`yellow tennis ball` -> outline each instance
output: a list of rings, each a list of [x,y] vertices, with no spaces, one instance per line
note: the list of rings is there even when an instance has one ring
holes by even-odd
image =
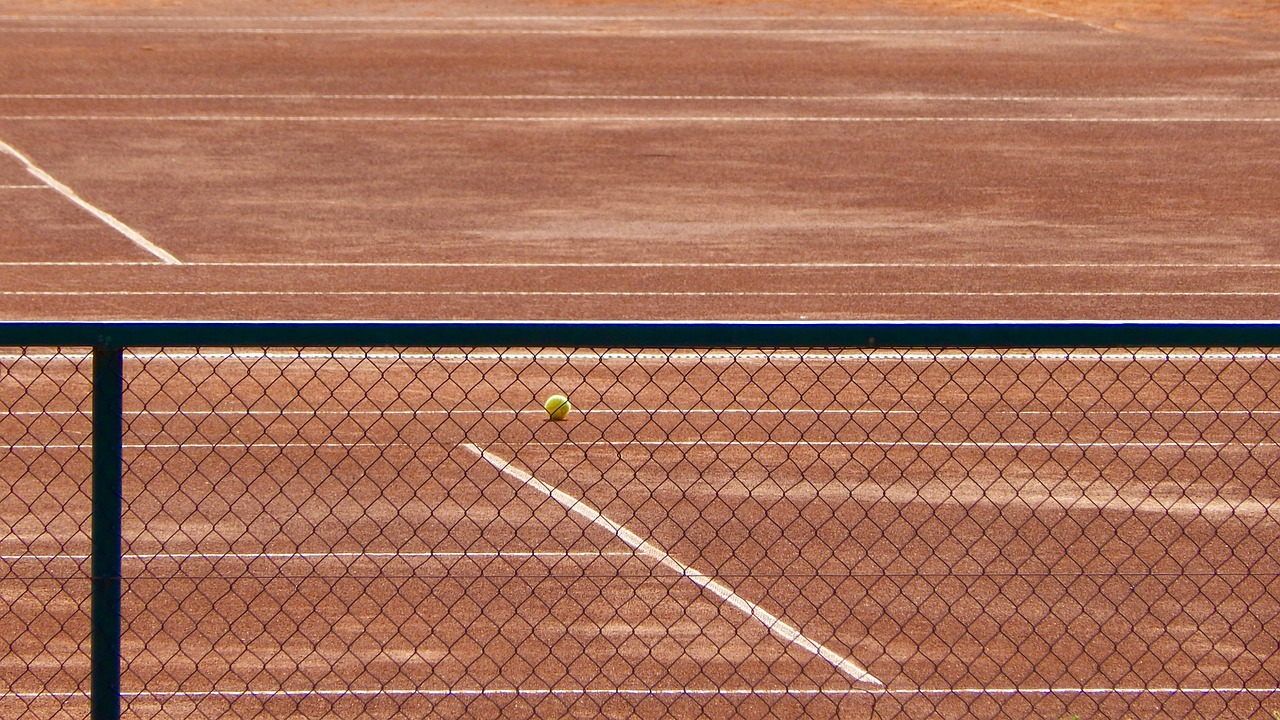
[[[552,420],[560,421],[565,419],[572,407],[567,397],[559,394],[551,395],[544,403],[543,406]]]

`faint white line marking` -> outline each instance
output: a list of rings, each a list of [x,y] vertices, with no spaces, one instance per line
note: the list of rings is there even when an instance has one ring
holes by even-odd
[[[229,15],[154,15],[148,16],[126,15],[49,15],[9,15],[0,15],[0,21],[53,22],[80,21],[98,23],[117,21],[166,23],[176,21],[191,23],[216,22],[261,24],[265,22],[304,23],[323,23],[332,22],[403,25],[415,23],[430,24],[453,23],[482,23],[489,22],[514,23],[634,22],[661,22],[675,24],[689,23],[788,22],[798,24],[817,23],[888,21],[915,21],[947,20],[942,16],[871,15],[738,15],[690,16],[668,15],[483,15],[457,16],[345,16],[311,15],[273,16]]]
[[[567,509],[606,531],[637,551],[723,600],[728,605],[760,622],[774,635],[787,644],[794,645],[825,660],[855,681],[883,688],[883,683],[850,659],[805,636],[800,630],[739,595],[731,588],[675,559],[664,550],[639,536],[601,513],[583,500],[542,481],[498,455],[471,443],[464,443],[460,446],[491,465],[501,473],[515,479],[555,500]]]
[[[852,124],[899,123],[919,124],[932,123],[986,123],[1095,124],[1118,123],[1126,124],[1265,123],[1280,123],[1280,117],[1100,117],[1082,116],[1018,117],[868,116],[543,116],[497,116],[333,115],[165,115],[42,114],[0,116],[0,120],[15,121],[79,121],[178,122],[347,123],[483,123],[490,124],[513,123],[526,124],[549,123],[615,123],[634,124],[657,123],[760,123]]]
[[[1184,449],[1203,447],[1219,449],[1227,447],[1247,447],[1270,448],[1280,447],[1280,443],[1269,441],[1252,442],[1237,440],[1218,442],[1200,440],[1192,441],[1167,440],[1163,441],[1124,441],[1082,440],[1068,438],[1059,440],[1005,441],[952,441],[932,440],[926,441],[865,439],[845,441],[715,440],[661,440],[653,441],[631,440],[618,441],[598,440],[588,441],[591,446],[628,447],[632,446],[651,447],[673,446],[678,447],[774,447],[787,448],[808,447],[820,449],[831,448],[854,450],[866,446],[881,448],[892,447],[926,448],[930,447],[994,449],[1089,450],[1098,448],[1118,451],[1130,448],[1153,449],[1171,448]],[[560,447],[557,443],[534,441],[524,444],[554,447]]]
[[[1072,102],[1123,103],[1147,102],[1158,103],[1199,102],[1279,102],[1280,97],[1219,95],[1151,96],[1056,96],[908,94],[787,95],[589,94],[397,94],[217,93],[200,94],[194,93],[128,93],[114,94],[0,93],[0,99],[93,100],[288,100],[475,101],[660,101],[664,102],[685,101],[718,102],[724,101],[833,102],[855,101],[878,102],[910,102],[925,101],[1037,103]]]
[[[1280,291],[958,291],[665,291],[601,291],[427,290],[190,290],[20,291],[0,291],[0,296],[21,297],[336,297],[567,297],[716,297],[741,298],[764,297],[884,297],[921,297],[940,298],[963,297],[1280,297]]]
[[[937,689],[911,688],[882,691],[890,695],[916,695],[941,696],[954,694],[975,695],[1042,695],[1065,694],[1104,695],[1110,694],[1133,695],[1164,695],[1183,694],[1204,695],[1250,693],[1280,693],[1280,687],[1195,687],[1157,686],[1144,688],[1122,687],[1065,687],[1049,688],[1041,687],[1019,688],[971,688]]]
[[[1107,33],[1117,33],[1118,31],[1114,28],[1101,25],[1076,17],[1061,14],[1037,8],[1030,7],[1014,2],[1006,1],[1002,3],[1009,7],[1025,13],[1038,15],[1092,28]]]
[[[348,262],[241,261],[215,262],[185,262],[185,267],[270,268],[300,268],[383,269],[389,268],[498,269],[562,268],[566,269],[629,268],[645,269],[656,268],[699,269],[719,268],[730,269],[894,269],[918,268],[929,269],[975,268],[982,269],[1033,268],[1066,269],[1262,269],[1267,270],[1280,269],[1280,262],[1114,262],[848,262],[549,262],[432,262],[428,261]],[[155,267],[155,263],[128,261],[0,261],[1,266],[107,267]]]
[[[1021,483],[1017,485],[987,486],[968,478],[922,488],[905,479],[900,482],[866,481],[854,478],[851,482],[838,481],[817,484],[805,481],[772,491],[783,496],[795,495],[804,499],[819,497],[840,501],[855,499],[868,502],[888,501],[902,507],[923,503],[933,507],[956,505],[967,507],[984,504],[1002,508],[1018,500],[1035,508],[1050,502],[1050,512],[1080,509],[1115,512],[1125,514],[1147,513],[1162,516],[1173,515],[1220,518],[1231,517],[1273,517],[1280,501],[1247,497],[1221,497],[1216,489],[1195,493],[1201,497],[1192,497],[1192,487],[1183,488],[1184,493],[1176,497],[1156,496],[1147,485],[1139,486],[1138,492],[1118,490],[1109,482],[1089,482],[1082,488],[1076,480],[1069,478],[1059,483]],[[891,446],[897,443],[886,443],[879,446]]]
[[[233,690],[187,691],[121,691],[122,698],[199,698],[350,697],[401,697],[424,696],[430,697],[533,696],[603,697],[614,696],[643,697],[722,697],[779,697],[788,696],[811,697],[866,695],[917,696],[966,695],[970,696],[1073,695],[1225,695],[1255,693],[1267,694],[1280,693],[1280,687],[1161,687],[1096,688],[1066,687],[925,689],[921,688],[886,689],[882,688],[817,688],[803,689],[781,688],[589,688],[473,688],[453,687],[434,689],[415,688],[393,689]],[[0,692],[0,697],[27,700],[51,699],[56,700],[81,699],[88,701],[88,691],[76,692]]]
[[[235,417],[358,417],[435,416],[456,415],[471,416],[483,414],[544,416],[545,411],[538,409],[521,410],[508,408],[489,409],[461,408],[455,409],[306,411],[302,410],[182,409],[125,410],[125,417],[200,416]],[[576,410],[583,414],[616,415],[658,415],[749,414],[766,415],[779,414],[857,416],[919,416],[931,414],[919,410],[862,408],[839,409],[779,408],[651,408],[610,409],[589,408]],[[1280,410],[1078,410],[1056,411],[1028,410],[975,410],[965,413],[999,417],[1061,417],[1146,418],[1169,417],[1173,418],[1208,417],[1268,417],[1280,414]],[[89,411],[55,410],[23,411],[0,411],[0,417],[61,417],[79,415],[88,420]],[[951,411],[936,410],[933,414],[938,414]],[[87,449],[87,445],[69,446]]]
[[[11,184],[9,185],[0,185],[0,190],[21,190],[38,189],[42,190],[51,189],[49,185],[33,185]]]
[[[28,172],[46,185],[127,238],[139,247],[167,264],[181,264],[177,258],[160,248],[131,228],[104,211],[83,200],[70,188],[55,179],[11,146],[0,140],[0,151],[13,157],[23,164]]]
[[[934,440],[920,441],[865,438],[845,441],[717,440],[667,440],[645,441],[633,439],[619,441],[593,440],[588,444],[613,447],[765,447],[857,450],[863,447],[888,448],[913,448],[1047,450],[1084,450],[1105,449],[1117,452],[1133,448],[1148,450],[1172,448],[1183,450],[1195,448],[1277,448],[1280,443],[1262,440],[1252,441],[1243,440],[1217,441],[1196,440],[1126,441],[1087,440],[1070,438],[1021,441],[952,441]],[[283,440],[274,442],[269,440],[239,441],[220,441],[123,443],[122,448],[128,450],[234,449],[239,450],[261,450],[299,448],[311,449],[328,448],[352,449],[365,448],[417,447],[426,443],[396,440],[385,442],[362,440],[348,442],[330,441]],[[39,443],[35,444],[0,444],[0,449],[12,451],[79,450],[88,449],[86,444]],[[530,440],[526,445],[555,445]],[[770,411],[755,411],[761,415]]]
[[[812,37],[829,39],[856,38],[883,36],[917,36],[998,37],[1060,34],[1057,30],[1039,29],[910,29],[828,28],[674,28],[634,27],[613,24],[600,27],[531,29],[527,28],[405,27],[384,28],[366,27],[326,28],[272,27],[213,27],[69,26],[14,26],[0,27],[0,33],[63,34],[125,34],[258,35],[316,35],[452,36],[560,36],[613,38],[624,37],[680,37],[747,36]]]
[[[392,560],[399,559],[414,560],[479,558],[484,559],[568,559],[614,557],[637,557],[635,552],[609,551],[496,551],[488,552],[468,551],[464,552],[338,552],[322,553],[308,552],[286,553],[199,552],[181,553],[142,553],[126,554],[121,557],[123,561],[183,560],[324,560],[328,559],[349,560],[369,559],[374,560]],[[13,554],[0,556],[1,562],[36,561],[88,561],[92,556],[75,554]]]

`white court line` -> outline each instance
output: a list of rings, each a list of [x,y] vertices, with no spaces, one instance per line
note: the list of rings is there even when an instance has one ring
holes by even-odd
[[[941,689],[911,688],[705,688],[687,687],[665,688],[528,688],[516,687],[474,688],[453,687],[434,689],[422,688],[346,689],[163,691],[121,691],[121,697],[133,699],[181,698],[190,700],[211,698],[224,699],[246,698],[265,699],[280,697],[295,698],[318,697],[338,698],[415,697],[476,697],[497,696],[520,697],[562,696],[571,697],[776,697],[913,696],[929,696],[968,695],[972,696],[1077,695],[1095,696],[1100,695],[1183,695],[1268,694],[1280,693],[1280,687],[1192,687],[1161,686],[1157,687],[1113,687],[945,688]],[[88,700],[88,692],[8,692],[0,692],[0,697],[25,700],[53,699],[57,700],[80,699]]]
[[[1173,440],[1153,441],[1133,440],[1129,441],[1077,440],[1067,438],[1057,440],[1005,441],[884,440],[868,439],[846,441],[718,440],[662,440],[652,441],[630,440],[621,441],[591,440],[584,443],[568,443],[574,447],[608,446],[625,448],[637,446],[646,447],[771,447],[790,448],[807,447],[820,449],[835,448],[853,451],[863,447],[887,448],[896,447],[929,448],[929,447],[994,449],[1087,450],[1097,449],[1122,450],[1131,448],[1152,449],[1174,448],[1185,449],[1204,447],[1219,449],[1228,447],[1273,448],[1280,447],[1280,442],[1260,440],[1256,441],[1208,441],[1204,440],[1184,441]],[[567,443],[531,440],[521,445],[559,448]]]
[[[1085,687],[1041,687],[1019,688],[964,688],[942,689],[908,688],[882,691],[890,695],[942,696],[955,694],[972,695],[1001,695],[1005,696],[1028,695],[1076,694],[1083,695],[1146,695],[1150,694],[1161,695],[1203,695],[1261,693],[1269,694],[1280,693],[1280,687],[1196,687],[1159,686],[1155,687],[1115,687],[1111,688]]]
[[[723,600],[726,604],[760,622],[771,633],[788,645],[793,645],[825,660],[853,680],[876,687],[883,687],[883,683],[850,659],[807,637],[800,630],[739,595],[733,589],[677,560],[655,544],[642,538],[589,505],[585,501],[542,481],[498,455],[471,443],[464,443],[458,446],[465,449],[491,465],[501,474],[515,479],[555,500],[571,512],[606,531],[637,551]]]
[[[1145,418],[1172,417],[1266,417],[1280,415],[1280,410],[1058,410],[984,410],[976,408],[959,412],[943,409],[926,412],[919,410],[858,408],[824,409],[802,408],[651,408],[611,409],[573,408],[576,414],[613,416],[632,415],[658,416],[667,415],[765,415],[910,416],[914,417],[929,414],[979,414],[991,417],[1032,417],[1111,418],[1132,417]],[[180,409],[125,410],[124,417],[154,417],[165,416],[198,417],[202,416],[225,417],[326,417],[467,416],[484,415],[507,416],[544,416],[544,409],[474,409],[304,410]],[[55,410],[11,411],[0,408],[0,417],[36,417],[91,416],[88,410]]]
[[[886,298],[907,297],[949,298],[954,297],[1278,297],[1280,291],[855,291],[602,291],[438,290],[171,290],[47,291],[0,291],[3,297],[551,297],[705,297],[709,298],[798,297],[831,297],[835,298],[864,297]]]
[[[44,190],[51,188],[47,185],[32,185],[12,184],[10,185],[0,185],[0,190],[24,190],[35,189]]]
[[[155,245],[140,234],[111,215],[80,198],[72,189],[58,181],[34,164],[26,157],[5,142],[0,141],[0,151],[13,157],[23,164],[29,173],[73,203],[81,208],[131,241],[137,246],[156,257],[166,264],[181,264],[179,260],[169,253]]]
[[[370,262],[304,262],[282,261],[252,262],[196,262],[184,262],[184,267],[271,268],[305,268],[378,269],[396,268],[473,269],[642,269],[665,268],[694,269],[899,269],[922,268],[945,269],[970,268],[1004,269],[1015,268],[1040,269],[1113,269],[1117,270],[1148,269],[1280,269],[1280,263],[1264,261],[1252,262],[945,262],[771,262],[581,262],[577,261],[493,262],[406,261]],[[0,261],[0,266],[107,267],[155,267],[154,263],[130,261]]]
[[[254,560],[258,559],[275,560],[324,560],[328,559],[351,560],[367,559],[378,560],[406,559],[411,560],[452,559],[568,559],[614,557],[637,557],[636,552],[612,551],[531,551],[401,552],[335,552],[321,553],[307,552],[285,553],[200,552],[180,553],[136,553],[121,555],[123,561],[182,560]],[[57,561],[88,561],[92,556],[85,554],[12,554],[0,556],[0,562],[36,561],[40,562]]]
[[[537,22],[541,23],[622,21],[629,22],[707,22],[711,23],[738,22],[784,21],[798,23],[833,22],[945,20],[942,16],[882,15],[819,15],[805,16],[783,15],[713,15],[709,16],[641,15],[530,15],[410,16],[258,15],[109,15],[63,14],[26,15],[9,14],[0,16],[0,21],[86,21],[95,23],[116,21],[137,22],[249,22],[253,23],[274,22],[302,23],[317,22],[338,22],[381,23],[402,25],[416,22],[430,24],[457,22]]]
[[[633,115],[559,116],[357,115],[222,115],[199,114],[179,115],[27,114],[0,116],[0,120],[52,122],[56,121],[197,122],[324,123],[423,123],[542,124],[565,123],[585,124],[608,123],[635,124],[692,124],[791,123],[818,124],[926,124],[930,123],[1067,124],[1193,124],[1216,123],[1243,124],[1280,122],[1280,117],[1138,117],[1062,116],[1025,117],[1003,116],[803,116],[637,116]]]
[[[1001,485],[984,484],[967,477],[921,488],[909,479],[886,482],[865,477],[817,483],[805,481],[772,490],[769,497],[795,495],[806,499],[816,497],[839,501],[857,499],[873,503],[887,500],[902,507],[923,503],[933,508],[955,505],[969,507],[982,504],[1003,508],[1016,501],[1032,506],[1052,502],[1051,511],[1082,510],[1131,514],[1145,513],[1161,517],[1170,516],[1225,518],[1280,518],[1280,500],[1249,497],[1222,497],[1217,490],[1194,493],[1192,486],[1180,486],[1183,493],[1176,497],[1159,496],[1150,486],[1141,485],[1137,492],[1114,487],[1104,479],[1100,485],[1094,481],[1081,482],[1068,476],[1051,482],[1020,481],[1015,484],[1006,481]],[[574,443],[545,443],[549,447],[579,446]],[[898,443],[871,444],[881,448]],[[702,482],[711,483],[705,476],[699,476]],[[755,488],[746,488],[749,495]],[[1098,488],[1104,492],[1099,498]]]
[[[80,100],[291,100],[474,101],[670,101],[830,102],[858,101],[875,102],[906,102],[929,101],[964,102],[1051,103],[1060,102],[1084,103],[1187,102],[1280,102],[1280,97],[1223,95],[1137,96],[972,95],[920,94],[773,95],[622,94],[432,94],[270,93],[118,93],[114,94],[70,93],[0,93],[0,100],[19,99]]]
[[[573,352],[474,352],[470,353],[370,352],[270,352],[243,350],[223,351],[205,350],[195,351],[162,350],[150,352],[132,351],[125,358],[126,362],[177,362],[193,360],[219,361],[223,360],[340,361],[414,361],[443,364],[462,364],[510,362],[580,362],[595,363],[617,361],[642,364],[680,362],[723,363],[803,363],[817,361],[824,363],[919,364],[967,363],[977,361],[1020,362],[1100,362],[1107,363],[1162,362],[1267,362],[1280,360],[1280,352],[1238,352],[1102,353],[1086,351],[931,352],[869,349],[865,352],[810,353],[741,351],[683,352]],[[66,361],[74,364],[91,360],[91,353],[0,353],[0,360],[12,362],[27,361],[39,362]]]
[[[740,28],[686,27],[678,28],[632,27],[615,25],[581,28],[541,28],[393,27],[389,28],[359,27],[308,28],[255,26],[237,27],[155,27],[122,25],[108,27],[96,26],[0,26],[0,33],[23,34],[116,34],[265,35],[315,36],[350,35],[411,36],[557,36],[614,38],[623,37],[699,37],[722,36],[764,36],[821,38],[833,40],[885,36],[922,36],[999,37],[1062,34],[1056,29],[953,29],[789,28]]]
[[[1084,440],[1068,438],[1021,441],[960,441],[883,439],[868,438],[856,440],[804,441],[764,440],[630,440],[614,441],[602,439],[568,443],[575,448],[606,446],[614,448],[647,447],[721,447],[838,448],[852,452],[862,448],[913,448],[1045,450],[1085,450],[1104,449],[1116,451],[1137,448],[1144,450],[1210,448],[1214,449],[1239,448],[1259,449],[1280,447],[1280,442],[1265,440],[1231,440],[1225,441],[1191,440],[1127,441]],[[363,440],[346,442],[330,440],[326,441],[287,440],[277,441],[259,439],[252,441],[195,441],[122,443],[123,450],[158,450],[231,449],[244,450],[301,448],[310,449],[349,449],[366,448],[419,447],[428,443],[397,440],[382,442]],[[0,444],[0,450],[17,451],[89,450],[88,440],[83,443],[40,443]],[[566,442],[534,441],[520,443],[524,446],[562,447]]]
[[[1119,33],[1120,31],[1114,28],[1095,23],[1079,18],[1037,8],[1029,7],[1016,2],[1005,0],[1002,4],[1025,13],[1038,15],[1092,28],[1107,33]]]

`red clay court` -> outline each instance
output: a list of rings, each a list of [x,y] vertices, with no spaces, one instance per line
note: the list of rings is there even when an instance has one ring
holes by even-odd
[[[1080,348],[1050,347],[467,347],[127,347],[123,356],[124,717],[615,717],[1271,718],[1280,708],[1280,363],[1274,347]],[[324,2],[0,1],[0,320],[1275,320],[1280,313],[1280,9],[1267,0],[1185,2],[998,0]],[[0,369],[0,715],[60,719],[87,716],[91,353],[80,346],[5,349]],[[575,402],[567,422],[547,422],[540,400],[558,391]]]
[[[1274,203],[1280,193],[1276,8],[1270,2],[939,2],[388,2],[9,2],[0,3],[0,138],[12,151],[0,155],[4,318],[311,318],[464,319],[1275,318],[1280,275]],[[114,227],[63,197],[68,191],[129,229]]]

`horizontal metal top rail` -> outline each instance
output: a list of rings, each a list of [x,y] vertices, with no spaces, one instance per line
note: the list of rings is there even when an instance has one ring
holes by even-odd
[[[0,322],[0,346],[197,347],[519,347],[674,348],[828,347],[851,348],[883,347],[1098,348],[1149,347],[1280,347],[1280,321],[1223,322],[1086,321],[822,322],[462,322],[347,322],[275,321],[249,322],[48,322]]]

